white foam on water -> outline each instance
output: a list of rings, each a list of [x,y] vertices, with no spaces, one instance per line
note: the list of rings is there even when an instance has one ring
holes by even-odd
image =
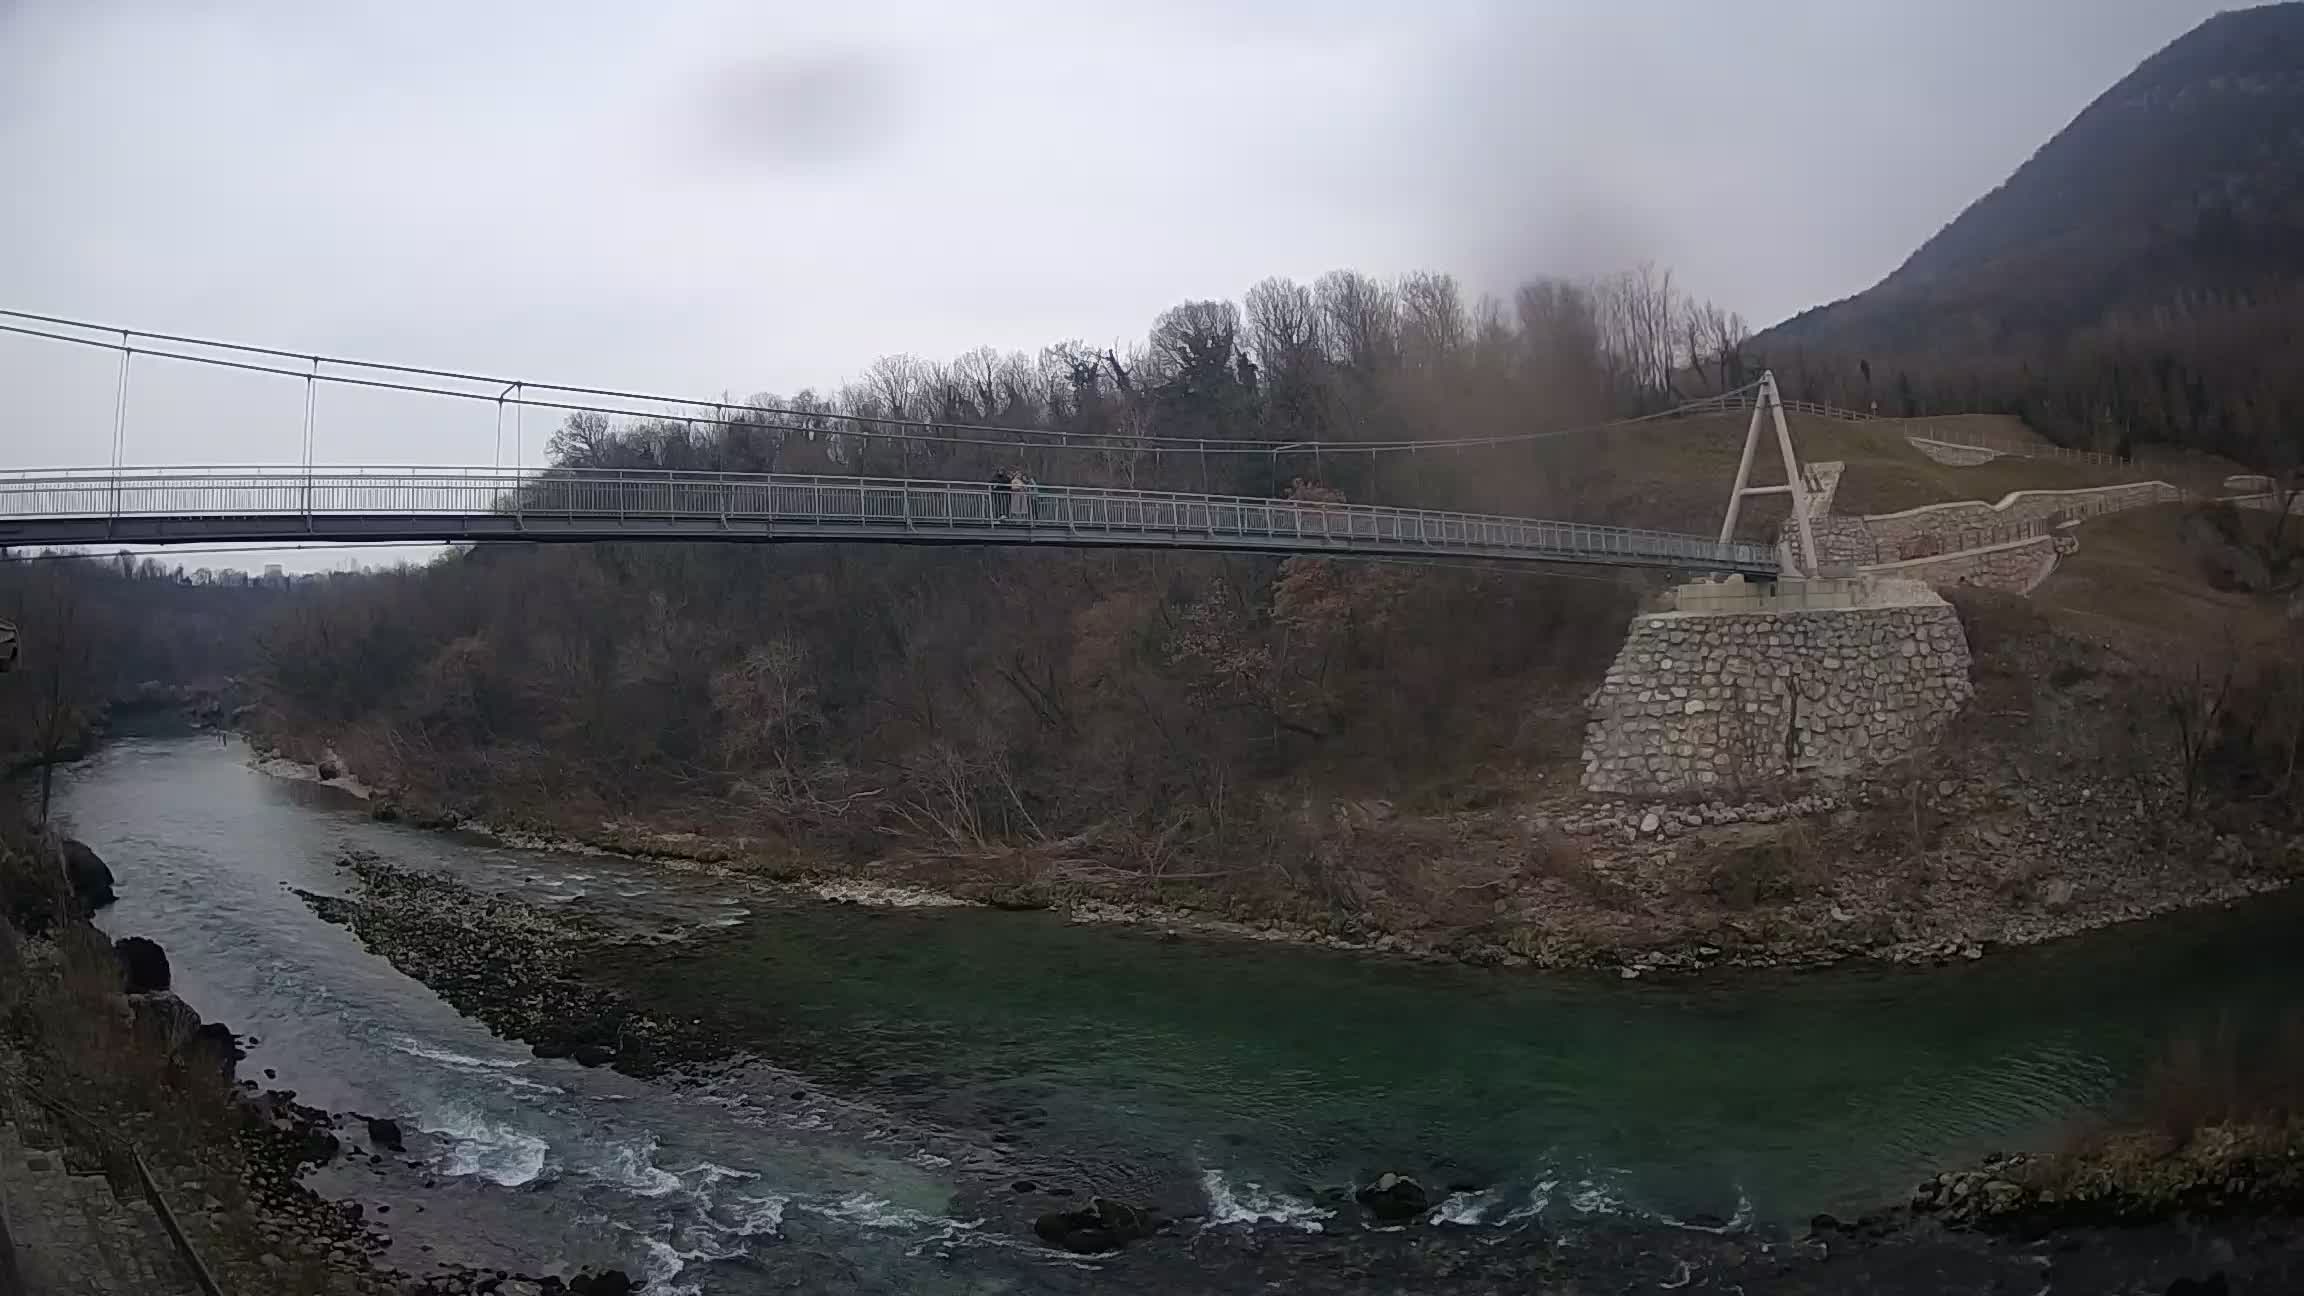
[[[422,1059],[462,1068],[510,1069],[526,1065],[526,1059],[487,1059],[474,1057],[426,1044],[411,1037],[399,1036],[392,1041],[392,1047],[397,1051]]]
[[[714,1258],[691,1252],[682,1252],[663,1240],[655,1238],[641,1238],[645,1254],[641,1266],[644,1289],[659,1296],[705,1296],[701,1284],[671,1282],[683,1271],[690,1260]]]
[[[503,1187],[518,1187],[538,1181],[546,1175],[550,1146],[544,1138],[487,1118],[470,1109],[460,1108],[419,1118],[417,1128],[449,1144],[436,1164],[439,1174],[452,1177],[478,1176]]]
[[[732,1218],[731,1231],[742,1237],[762,1236],[781,1237],[785,1212],[790,1203],[789,1198],[773,1193],[760,1196],[739,1196],[721,1208]]]
[[[698,1192],[704,1192],[722,1181],[757,1179],[758,1173],[724,1166],[708,1161],[703,1161],[685,1171],[675,1172],[683,1184]]]
[[[637,1137],[607,1144],[608,1154],[602,1163],[584,1168],[581,1172],[590,1177],[614,1184],[640,1196],[660,1197],[684,1187],[680,1177],[656,1165],[654,1159],[659,1144],[653,1135],[642,1135]]]
[[[1728,1222],[1717,1226],[1698,1224],[1681,1220],[1660,1212],[1653,1215],[1656,1220],[1675,1228],[1721,1235],[1739,1234],[1748,1231],[1752,1226],[1755,1215],[1753,1205],[1748,1195],[1739,1186],[1736,1206]]]
[[[1568,1205],[1579,1214],[1590,1215],[1600,1214],[1645,1217],[1648,1213],[1634,1207],[1618,1193],[1612,1185],[1596,1180],[1586,1180],[1577,1184],[1568,1199]]]
[[[1538,1218],[1550,1207],[1553,1194],[1560,1186],[1557,1178],[1545,1177],[1532,1186],[1525,1201],[1508,1212],[1496,1222],[1500,1225],[1518,1224]]]
[[[1430,1223],[1471,1227],[1485,1223],[1490,1212],[1504,1203],[1505,1194],[1500,1188],[1485,1191],[1452,1193],[1430,1212],[1427,1218]]]
[[[888,1200],[858,1191],[829,1204],[810,1205],[803,1208],[826,1217],[867,1228],[882,1229],[907,1229],[938,1226],[948,1222],[943,1217],[895,1205]]]
[[[915,1151],[906,1158],[908,1162],[926,1169],[941,1169],[950,1167],[953,1163],[952,1159],[920,1149]]]
[[[1208,1202],[1208,1221],[1212,1225],[1280,1224],[1312,1232],[1322,1232],[1324,1221],[1332,1217],[1335,1212],[1282,1193],[1266,1190],[1255,1182],[1244,1182],[1235,1187],[1227,1181],[1221,1170],[1211,1169],[1203,1172],[1202,1183]]]

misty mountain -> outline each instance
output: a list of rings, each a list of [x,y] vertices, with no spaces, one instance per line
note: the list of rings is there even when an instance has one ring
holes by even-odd
[[[1805,312],[1756,338],[1756,349],[1781,368],[1793,357],[1869,361],[1865,371],[1906,372],[1917,378],[1869,395],[1883,404],[1995,392],[2007,403],[2044,396],[2014,391],[2014,375],[2059,388],[2050,398],[2071,413],[2093,404],[2089,427],[2063,429],[2099,440],[2166,439],[2232,447],[2275,417],[2293,423],[2296,387],[2255,391],[2294,333],[2304,275],[2304,2],[2221,13],[2159,51],[2087,107],[1998,188],[1979,199],[1877,286],[1856,296]],[[2117,427],[2104,427],[2104,373],[2133,360],[2141,374],[2115,382],[2115,404],[2132,401],[2137,385],[2163,387],[2141,408],[2115,410]],[[2096,375],[2085,395],[2063,391],[2083,370]],[[1826,361],[1817,379],[1829,388],[1847,380]]]

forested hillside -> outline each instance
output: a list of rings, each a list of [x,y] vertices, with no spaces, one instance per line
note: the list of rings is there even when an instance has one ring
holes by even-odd
[[[2279,469],[2295,465],[2304,413],[2304,381],[2294,360],[2304,342],[2304,4],[2285,3],[2220,14],[2168,46],[2098,98],[1999,187],[1977,201],[1869,292],[1806,312],[1760,335],[1752,349],[1800,394],[1903,414],[1992,408],[2016,412],[2063,442],[2124,451],[2149,441],[2191,446]]]
[[[107,559],[25,553],[0,553],[0,618],[19,627],[19,657],[12,671],[0,677],[0,771],[18,770],[85,750],[88,734],[114,710],[173,701],[194,692],[205,699],[223,699],[256,663],[254,627],[288,601],[286,587],[204,569],[196,573],[123,554]]]
[[[416,803],[494,819],[597,823],[604,815],[679,819],[850,855],[1070,841],[1114,867],[1195,872],[1243,858],[1273,861],[1274,883],[1311,896],[1333,852],[1335,798],[1492,795],[1534,760],[1575,756],[1582,720],[1573,702],[1610,654],[1636,593],[1619,576],[1187,555],[820,547],[487,545],[423,568],[309,589],[264,636],[265,726],[284,743],[336,745],[355,771]],[[1738,381],[1740,325],[1646,270],[1590,284],[1534,283],[1510,306],[1466,303],[1450,279],[1418,275],[1392,286],[1353,274],[1257,284],[1244,303],[1192,302],[1164,314],[1132,354],[1057,345],[1035,357],[975,352],[948,365],[884,358],[838,397],[761,397],[758,414],[725,428],[574,416],[552,444],[561,465],[847,472],[979,480],[1016,466],[1042,481],[1084,481],[1622,516],[1628,508],[1682,528],[1714,515],[1728,470],[1706,460],[1700,501],[1656,480],[1628,501],[1595,442],[1571,437],[1494,449],[1311,453],[1279,447],[1311,439],[1371,443],[1566,429]],[[1089,451],[1005,445],[989,423],[1112,435]],[[857,435],[896,417],[934,422],[927,442]],[[1209,452],[1145,449],[1150,437],[1206,438]]]

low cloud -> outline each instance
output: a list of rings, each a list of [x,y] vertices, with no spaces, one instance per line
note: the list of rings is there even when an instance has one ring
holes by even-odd
[[[903,136],[909,116],[904,83],[896,60],[884,54],[858,50],[826,50],[750,57],[721,71],[708,91],[704,103],[705,131],[715,153],[734,160],[776,167],[822,167],[854,164],[887,151]]]

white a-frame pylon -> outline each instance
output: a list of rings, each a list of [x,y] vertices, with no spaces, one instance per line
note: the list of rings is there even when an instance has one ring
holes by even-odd
[[[1814,576],[1818,559],[1804,478],[1792,443],[1774,375],[1771,370],[1762,375],[1746,440],[1720,534],[1720,543],[1732,541],[1744,497],[1782,493],[1790,495],[1792,517],[1799,540],[1798,555],[1786,555],[1786,576]],[[1787,481],[1784,485],[1755,487],[1748,484],[1762,434],[1764,418],[1771,418]]]

